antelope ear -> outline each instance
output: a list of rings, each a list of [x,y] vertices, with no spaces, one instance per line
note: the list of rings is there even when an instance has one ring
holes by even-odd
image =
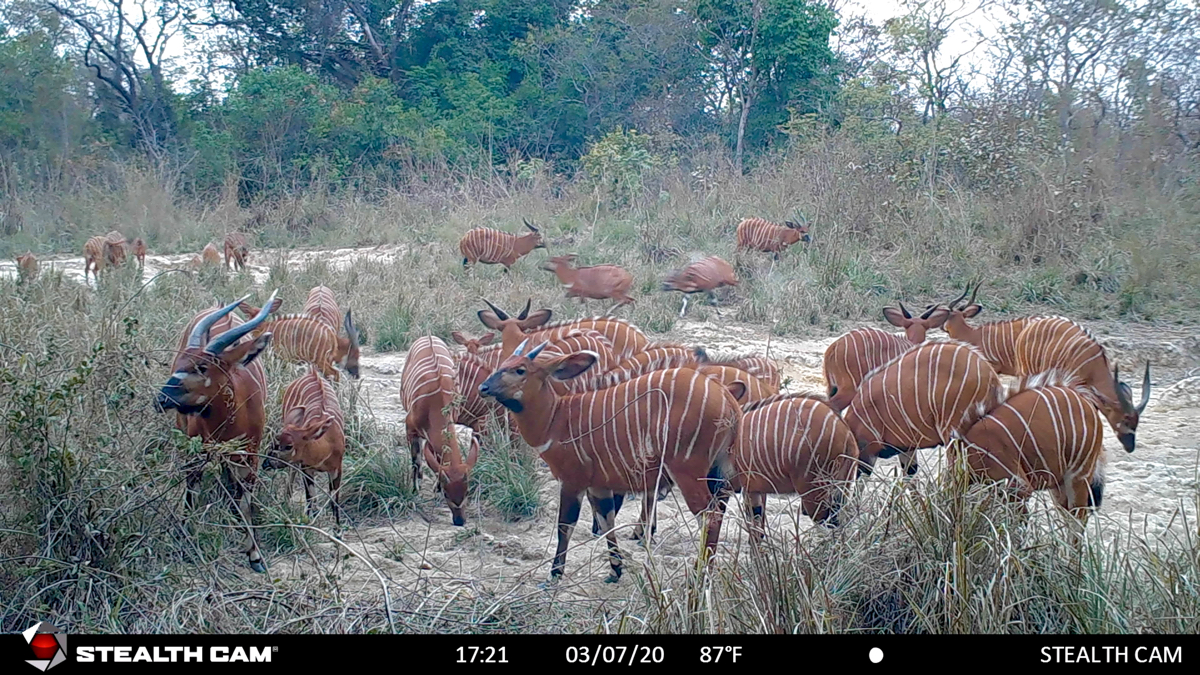
[[[240,302],[237,308],[240,311],[249,318],[252,318],[258,314],[261,308],[255,307],[245,302]]]
[[[306,410],[306,408],[302,406],[298,406],[288,410],[284,417],[283,422],[285,426],[299,426],[303,421]]]
[[[941,327],[946,321],[950,314],[949,310],[943,307],[939,307],[931,312],[929,315],[924,321],[926,325],[927,329],[933,329]]]
[[[331,427],[336,419],[331,415],[328,414],[305,433],[305,440],[316,440],[322,437]]]
[[[435,473],[440,474],[442,471],[442,467],[432,450],[432,444],[427,441],[422,446],[425,460],[427,464]]]
[[[276,312],[279,310],[282,304],[282,298],[278,298],[273,301],[270,311],[267,313],[270,314]]]
[[[497,315],[492,310],[481,310],[477,312],[478,319],[487,327],[497,331],[502,330],[501,321]]]
[[[220,359],[229,364],[238,364],[246,366],[253,362],[267,347],[273,334],[267,331],[254,340],[241,344],[237,344],[228,348],[222,353]]]
[[[472,433],[471,437],[470,446],[465,464],[468,471],[472,470],[477,462],[480,451],[480,442],[477,434]]]
[[[552,316],[552,310],[548,309],[540,309],[531,313],[524,319],[520,323],[521,328],[525,330],[530,330],[541,326],[549,322]]]
[[[482,346],[490,345],[493,341],[495,337],[495,332],[488,332],[482,336],[478,339],[478,343]]]
[[[457,343],[461,345],[466,345],[468,341],[462,333],[458,331],[452,331],[451,336],[453,340]]]
[[[726,388],[735,399],[740,402],[743,402],[747,392],[747,387],[745,383],[739,380],[738,380],[726,385]]]
[[[598,360],[599,356],[595,352],[584,350],[560,357],[549,365],[549,369],[556,380],[569,380],[582,374],[592,367]]]
[[[899,309],[892,307],[884,307],[883,312],[884,318],[891,324],[897,327],[903,328],[907,328],[911,321],[910,319],[907,319]]]
[[[963,317],[969,318],[973,317],[979,314],[983,309],[981,305],[977,304],[972,304],[962,309]]]

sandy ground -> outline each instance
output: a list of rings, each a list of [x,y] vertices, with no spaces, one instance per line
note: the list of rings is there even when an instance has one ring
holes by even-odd
[[[541,508],[534,519],[509,523],[475,501],[469,507],[467,528],[455,528],[444,502],[433,496],[429,477],[423,481],[421,497],[415,511],[395,520],[360,523],[343,531],[339,543],[316,536],[313,550],[317,555],[279,556],[270,561],[273,576],[286,578],[310,573],[315,562],[346,584],[360,585],[364,593],[377,589],[380,575],[398,588],[442,598],[470,598],[486,586],[490,595],[528,593],[547,577],[555,543],[558,487],[542,464]],[[1104,506],[1098,517],[1116,533],[1130,527],[1153,538],[1170,538],[1190,528],[1194,534],[1197,503],[1197,457],[1200,446],[1200,330],[1184,327],[1132,327],[1114,323],[1088,323],[1129,379],[1148,358],[1153,362],[1153,393],[1138,432],[1136,453],[1126,454],[1112,433],[1106,431],[1107,481]],[[618,519],[619,535],[630,571],[641,570],[650,556],[669,567],[693,559],[697,545],[697,524],[675,492],[659,505],[659,531],[649,551],[628,539],[638,511],[638,501],[628,502]],[[341,388],[353,387],[378,420],[394,428],[396,439],[402,438],[403,413],[398,389],[405,355],[365,353],[361,359],[362,379],[355,383],[344,377]],[[608,566],[603,541],[590,536],[590,508],[585,506],[569,557],[566,580],[558,591],[581,598],[616,597],[633,592],[628,580],[618,585],[600,584]],[[719,324],[680,321],[673,332],[652,339],[675,340],[706,347],[710,352],[767,353],[768,345],[763,329],[724,321]],[[771,339],[768,354],[782,362],[786,390],[824,392],[821,357],[833,336],[810,339]],[[794,497],[772,497],[768,504],[769,531],[820,537]],[[323,251],[293,251],[286,254],[287,265],[300,267],[317,255],[336,268],[363,256],[387,261],[399,251],[395,247]],[[739,505],[733,503],[721,543],[726,550],[746,544]],[[166,268],[184,265],[192,256],[151,256],[146,259],[145,279]],[[259,284],[267,279],[268,265],[286,255],[280,252],[256,252],[250,266]],[[82,282],[82,260],[63,256],[42,261]],[[882,462],[871,481],[896,481],[896,459]],[[940,449],[921,452],[921,472],[937,472]],[[16,273],[12,261],[0,261],[0,275]],[[332,527],[332,519],[323,514],[317,521]],[[408,452],[398,446],[380,451]],[[346,555],[350,547],[362,557]],[[298,488],[291,498],[303,499]],[[479,326],[461,326],[477,333]]]

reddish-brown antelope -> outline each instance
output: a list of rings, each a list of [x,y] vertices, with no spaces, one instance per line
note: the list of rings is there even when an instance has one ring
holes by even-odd
[[[530,313],[531,303],[531,297],[522,311],[516,317],[512,317],[489,301],[484,299],[490,310],[479,310],[477,315],[483,325],[499,333],[501,337],[500,358],[502,360],[512,353],[520,342],[526,339],[527,333],[535,330],[548,322],[552,315],[552,310],[543,308]]]
[[[743,491],[747,517],[756,538],[764,536],[766,494],[799,494],[803,513],[815,521],[830,526],[838,525],[838,512],[843,502],[843,488],[855,478],[859,452],[853,433],[843,420],[823,402],[810,396],[797,394],[782,394],[744,405],[736,443],[731,454],[735,471],[734,488]]]
[[[748,373],[765,382],[768,386],[778,390],[781,386],[781,372],[778,363],[772,358],[747,355],[738,356],[734,355],[724,355],[710,356],[704,348],[698,348],[694,350],[699,365],[729,366]]]
[[[335,364],[355,378],[359,377],[357,363],[349,364],[351,351],[357,353],[357,336],[352,323],[347,315],[347,330],[352,333],[350,338],[342,338],[322,320],[306,314],[274,315],[262,325],[255,329],[257,334],[269,330],[274,334],[273,352],[284,361],[312,364],[325,376],[340,382],[340,374]],[[242,303],[240,310],[248,316],[256,315],[258,309],[246,303]]]
[[[481,393],[496,399],[516,416],[523,439],[545,459],[561,486],[557,548],[551,571],[552,580],[563,576],[567,546],[579,515],[582,495],[586,492],[595,511],[603,518],[612,571],[606,581],[617,582],[622,574],[622,558],[614,532],[614,493],[645,492],[647,501],[653,501],[661,478],[668,477],[678,486],[691,512],[698,515],[709,509],[705,540],[706,554],[711,555],[717,544],[728,491],[729,455],[742,414],[732,395],[720,384],[688,368],[660,371],[605,389],[560,397],[546,383],[549,378],[566,380],[580,375],[596,363],[596,355],[581,351],[540,363],[536,359],[546,342],[526,353],[524,341],[481,386]]]
[[[235,232],[225,234],[223,245],[224,247],[224,263],[226,268],[232,268],[240,271],[244,269],[249,257],[249,250],[247,240],[244,234]]]
[[[497,347],[476,353],[471,352],[455,354],[456,368],[456,385],[463,400],[458,415],[457,423],[470,427],[479,435],[485,431],[488,422],[493,419],[501,420],[505,419],[505,410],[493,399],[482,396],[479,389],[488,376],[498,368],[500,362],[501,348]]]
[[[869,474],[877,459],[901,455],[906,475],[917,472],[916,450],[947,444],[956,434],[960,435],[1003,398],[999,378],[988,362],[974,346],[948,340],[918,345],[867,375],[843,417],[858,441],[862,472]]]
[[[17,256],[15,260],[17,266],[18,280],[24,283],[32,282],[37,278],[39,271],[39,264],[37,258],[29,250],[25,254]]]
[[[746,218],[738,224],[736,234],[738,250],[748,250],[773,253],[775,259],[779,260],[779,253],[788,247],[802,241],[810,242],[807,226],[788,221],[782,226],[760,218]]]
[[[267,385],[264,369],[256,360],[271,340],[270,332],[246,340],[252,330],[262,324],[273,305],[275,293],[254,319],[244,323],[231,314],[241,300],[220,308],[207,309],[194,317],[184,334],[181,347],[174,360],[172,374],[157,396],[156,403],[160,411],[172,409],[184,417],[186,435],[200,438],[206,443],[241,443],[239,450],[224,455],[222,468],[228,494],[232,497],[233,507],[248,528],[244,549],[251,567],[258,572],[266,571],[253,527],[255,510],[250,496],[257,478],[258,450],[266,422],[265,403]],[[196,490],[203,473],[202,465],[190,470],[187,476],[186,500],[189,507],[194,506]]]
[[[949,303],[949,314],[942,327],[952,339],[972,344],[979,348],[999,374],[1018,376],[1025,374],[1019,370],[1016,355],[1016,345],[1017,339],[1028,323],[1036,318],[1020,318],[988,323],[973,327],[966,323],[966,319],[974,317],[982,311],[982,306],[974,302],[982,280],[972,287],[970,283],[963,293]],[[972,293],[970,299],[964,301],[968,292]]]
[[[331,503],[336,523],[340,525],[341,511],[338,500],[345,449],[344,418],[333,387],[312,368],[307,373],[290,383],[284,390],[282,406],[283,427],[277,435],[273,446],[264,462],[264,469],[296,468],[303,474],[306,499],[306,512],[311,516],[315,515],[315,475],[319,472],[328,473]]]
[[[1072,385],[1070,375],[1056,370],[1028,377],[1001,403],[966,431],[961,448],[972,480],[1008,481],[1017,498],[1025,501],[1034,491],[1051,490],[1060,506],[1084,523],[1090,507],[1099,508],[1104,489],[1102,423],[1097,408],[1099,401],[1090,388],[1077,383]],[[959,451],[953,442],[947,447],[952,466]]]
[[[115,239],[111,232],[109,235],[92,237],[85,243],[84,252],[84,265],[85,283],[90,271],[97,280],[102,269],[106,266],[116,267],[121,265],[125,261],[126,253],[124,238],[118,232]]]
[[[221,262],[220,254],[215,245],[210,242],[203,249],[200,255],[200,262],[202,266],[219,266]]]
[[[495,332],[490,332],[486,333],[478,338],[469,338],[465,334],[458,331],[452,331],[451,336],[455,342],[464,346],[468,354],[478,355],[481,348],[485,346],[491,345],[495,337]]]
[[[685,367],[695,368],[699,363],[695,353],[689,348],[667,346],[669,347],[652,347],[624,359],[604,373],[603,378],[604,386],[611,386],[655,371]]]
[[[401,379],[401,394],[403,406],[407,412],[405,421],[412,458],[414,490],[419,483],[420,470],[419,459],[423,454],[426,463],[435,475],[435,489],[443,495],[450,509],[454,526],[462,526],[466,523],[464,514],[468,495],[468,475],[480,456],[478,438],[473,433],[468,457],[463,461],[455,428],[457,413],[454,402],[456,391],[455,377],[456,367],[450,351],[443,341],[431,335],[416,339],[408,351]]]
[[[301,312],[316,318],[334,331],[338,341],[336,353],[340,367],[355,378],[359,377],[360,348],[358,331],[354,323],[349,309],[342,315],[332,290],[324,286],[318,286],[311,289]],[[345,331],[346,338],[336,335],[340,329]]]
[[[621,360],[646,349],[650,344],[648,337],[631,323],[626,320],[608,317],[594,317],[568,321],[546,325],[532,332],[528,336],[531,341],[554,341],[573,331],[580,330],[593,330],[603,335],[611,344],[614,357]]]
[[[689,295],[702,292],[706,294],[711,304],[716,306],[715,290],[723,286],[737,286],[738,280],[731,265],[717,256],[710,256],[686,266],[667,275],[662,285],[662,291],[678,291],[683,293],[683,304],[679,316],[683,317],[686,311]]]
[[[735,397],[741,406],[779,394],[779,387],[773,387],[766,381],[754,376],[747,372],[732,366],[709,364],[697,364],[694,369],[728,387],[732,386],[735,382],[741,382],[743,386],[743,395]]]
[[[583,305],[587,299],[607,300],[611,299],[616,301],[610,312],[618,307],[636,302],[627,294],[633,283],[633,277],[628,271],[616,265],[606,264],[576,268],[572,265],[577,258],[575,254],[551,257],[544,263],[542,269],[554,272],[559,281],[566,289],[567,298],[578,297]]]
[[[555,357],[576,352],[587,351],[597,355],[597,362],[585,374],[565,381],[556,380],[552,378],[549,383],[559,395],[602,387],[603,375],[618,363],[613,353],[611,343],[600,333],[591,329],[575,330],[555,338],[540,353],[539,358],[547,361]]]
[[[145,261],[145,257],[147,253],[147,246],[145,242],[141,237],[136,237],[132,243],[131,252],[137,261],[139,269],[144,268]]]
[[[459,246],[465,268],[478,262],[486,264],[502,264],[506,273],[517,260],[538,248],[545,248],[542,235],[537,227],[525,220],[524,224],[531,231],[523,235],[515,235],[489,228],[475,228],[467,232],[460,240]]]
[[[1099,401],[1100,410],[1128,453],[1135,450],[1136,431],[1140,417],[1149,401],[1150,385],[1150,365],[1147,361],[1143,379],[1141,402],[1135,406],[1132,402],[1132,393],[1128,385],[1120,381],[1115,366],[1110,370],[1110,364],[1105,350],[1087,330],[1072,320],[1061,317],[1045,317],[1030,321],[1017,339],[1016,350],[1018,370],[1025,374],[1032,375],[1053,370],[1059,371],[1073,383],[1077,382],[1091,389]]]
[[[883,311],[885,319],[894,326],[904,329],[904,334],[895,334],[872,328],[859,328],[839,337],[824,352],[823,369],[827,387],[829,406],[840,413],[849,405],[859,385],[868,373],[925,341],[927,331],[941,326],[950,314],[949,310],[936,305],[929,308],[917,318],[913,317],[901,303],[899,308],[885,307]]]

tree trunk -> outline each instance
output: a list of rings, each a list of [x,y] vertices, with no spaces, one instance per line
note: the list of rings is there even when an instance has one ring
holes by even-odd
[[[740,116],[737,136],[735,156],[735,171],[738,176],[743,175],[743,162],[744,140],[745,129],[749,111],[753,101],[743,95],[742,108]]]

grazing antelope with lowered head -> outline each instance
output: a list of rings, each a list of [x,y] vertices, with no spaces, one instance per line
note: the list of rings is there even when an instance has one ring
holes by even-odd
[[[1016,349],[1017,339],[1026,326],[1037,318],[1020,318],[988,323],[973,327],[966,323],[966,319],[974,317],[982,311],[983,307],[975,302],[977,293],[982,284],[981,280],[972,287],[970,283],[963,293],[948,304],[949,314],[942,326],[943,329],[952,339],[975,345],[992,364],[998,374],[1017,376],[1024,375],[1017,364]],[[971,298],[964,302],[968,292],[971,292]]]
[[[917,472],[916,450],[945,444],[962,433],[1003,399],[999,378],[988,362],[975,347],[962,343],[948,341],[919,344],[866,376],[843,416],[858,442],[862,473],[869,474],[878,458],[887,458],[900,453],[907,476]]]
[[[633,283],[633,277],[628,271],[616,265],[606,264],[576,268],[571,265],[578,257],[574,254],[551,257],[543,265],[542,270],[554,272],[560,283],[567,288],[566,297],[579,297],[581,305],[588,299],[606,300],[611,299],[617,301],[610,312],[621,306],[636,302],[627,294]]]
[[[347,309],[343,316],[331,289],[324,286],[318,286],[311,289],[301,312],[318,319],[334,331],[338,341],[336,353],[341,355],[339,365],[355,378],[359,378],[359,365],[360,355],[359,334],[352,318],[351,310]],[[346,333],[345,339],[338,335],[339,328]]]
[[[465,524],[464,512],[468,495],[468,476],[479,458],[479,439],[473,434],[467,459],[463,460],[455,427],[457,412],[455,408],[456,368],[452,355],[444,342],[432,335],[415,340],[407,354],[401,380],[401,395],[406,414],[405,422],[412,459],[414,489],[418,487],[420,474],[419,458],[423,454],[426,463],[435,475],[435,489],[443,495],[451,511],[453,524],[460,527]]]
[[[478,262],[486,264],[502,264],[506,273],[517,260],[538,248],[545,248],[542,235],[537,227],[525,219],[524,224],[531,232],[521,235],[515,235],[489,228],[479,227],[468,231],[460,240],[459,246],[465,268]]]
[[[1017,497],[1024,501],[1036,491],[1051,490],[1060,506],[1076,517],[1082,525],[1087,520],[1089,507],[1097,508],[1101,505],[1104,483],[1102,470],[1105,459],[1102,435],[1103,424],[1097,409],[1099,401],[1090,388],[1073,381],[1071,375],[1058,371],[1051,371],[1025,378],[1006,399],[965,431],[961,443],[951,443],[947,449],[952,466],[960,451],[964,456],[971,480],[1009,481]],[[1072,535],[1078,537],[1077,529],[1072,527]]]
[[[662,285],[662,291],[678,291],[683,293],[683,304],[679,316],[684,317],[688,303],[688,295],[702,292],[706,294],[711,304],[716,305],[715,290],[723,286],[737,286],[738,280],[731,265],[717,256],[709,256],[667,275]]]
[[[223,243],[224,249],[224,263],[226,268],[232,268],[240,271],[244,269],[249,257],[249,252],[247,240],[244,234],[235,232],[225,234]]]
[[[824,352],[823,362],[823,374],[827,383],[828,405],[837,412],[842,412],[850,403],[858,386],[869,372],[890,361],[925,340],[927,331],[941,326],[950,314],[949,310],[935,305],[915,319],[901,303],[899,308],[885,307],[883,311],[885,319],[891,324],[904,330],[904,334],[895,334],[869,327],[852,330],[836,339]]]
[[[720,355],[715,358],[709,355],[705,349],[698,348],[694,350],[699,365],[729,366],[748,373],[765,382],[768,386],[778,390],[782,385],[781,373],[779,365],[774,359],[750,355],[738,356],[728,356]]]
[[[15,260],[17,266],[18,280],[25,284],[33,281],[37,278],[39,271],[39,264],[37,258],[28,250],[25,254],[17,256]]]
[[[552,580],[563,576],[567,546],[579,515],[581,498],[585,492],[603,520],[612,571],[606,581],[616,583],[624,570],[614,531],[614,493],[645,492],[648,503],[654,499],[661,477],[676,483],[693,515],[709,510],[705,540],[706,554],[711,556],[717,543],[728,493],[729,451],[734,441],[741,413],[732,394],[718,383],[689,368],[659,371],[604,389],[560,397],[547,383],[548,378],[567,380],[582,374],[596,363],[596,355],[581,351],[538,363],[537,358],[547,342],[525,353],[524,341],[481,386],[481,393],[496,399],[516,416],[522,437],[547,463],[561,485],[557,548],[551,571]]]
[[[342,338],[322,320],[306,314],[290,314],[273,316],[257,329],[255,334],[269,330],[274,334],[273,352],[283,360],[295,363],[305,363],[313,365],[325,376],[336,382],[340,380],[339,367],[355,378],[359,378],[357,362],[351,363],[350,355],[357,352],[357,334],[348,312],[345,323],[350,338]],[[243,302],[239,308],[247,317],[256,314],[258,309]]]
[[[201,267],[215,267],[221,264],[220,254],[214,244],[209,241],[198,256],[193,257],[191,264],[192,269],[198,269]]]
[[[126,253],[124,238],[118,232],[114,238],[112,232],[108,235],[91,237],[85,244],[84,252],[85,273],[85,284],[90,271],[97,280],[101,271],[106,265],[113,267],[120,266],[125,261]]]
[[[255,328],[262,324],[273,306],[274,292],[271,299],[253,319],[244,323],[231,314],[241,301],[236,301],[222,308],[208,309],[196,315],[184,333],[181,348],[175,357],[171,375],[158,394],[155,405],[162,412],[172,408],[181,416],[184,429],[189,437],[199,437],[206,443],[243,442],[241,449],[224,456],[222,471],[235,511],[248,526],[244,549],[251,567],[259,573],[266,571],[253,527],[255,507],[249,497],[257,478],[258,452],[266,422],[265,401],[267,393],[266,375],[257,358],[271,341],[270,332],[246,339]],[[203,471],[203,465],[188,471],[186,501],[189,508],[193,506]]]
[[[340,525],[341,511],[338,500],[345,450],[344,417],[332,385],[311,368],[308,372],[287,385],[283,393],[282,410],[283,427],[277,435],[273,446],[264,462],[264,469],[295,468],[303,474],[306,499],[306,512],[310,517],[315,515],[314,477],[317,472],[328,473],[331,502],[336,524]]]
[[[790,246],[800,242],[810,242],[807,226],[788,221],[782,226],[760,218],[746,218],[738,224],[736,233],[737,249],[773,253],[775,260],[779,260],[779,253]]]
[[[1059,371],[1073,383],[1077,382],[1089,388],[1099,400],[1099,409],[1128,453],[1135,450],[1136,431],[1141,415],[1149,401],[1150,385],[1150,365],[1147,361],[1143,379],[1141,402],[1135,406],[1132,402],[1132,393],[1128,385],[1120,381],[1116,366],[1111,369],[1106,351],[1090,333],[1078,323],[1062,317],[1041,317],[1030,321],[1017,339],[1016,352],[1018,369],[1027,376],[1054,370]]]
[[[859,452],[854,435],[844,421],[822,401],[807,395],[783,394],[742,405],[743,414],[731,456],[735,470],[733,488],[744,492],[745,506],[753,537],[758,540],[764,536],[766,494],[799,494],[803,512],[815,521],[831,527],[838,525],[838,512],[843,502],[843,488],[855,478]]]
[[[779,394],[779,387],[773,387],[766,381],[738,368],[726,365],[706,364],[697,364],[693,369],[721,383],[727,387],[731,387],[736,381],[743,384],[742,395],[735,397],[741,406]]]

